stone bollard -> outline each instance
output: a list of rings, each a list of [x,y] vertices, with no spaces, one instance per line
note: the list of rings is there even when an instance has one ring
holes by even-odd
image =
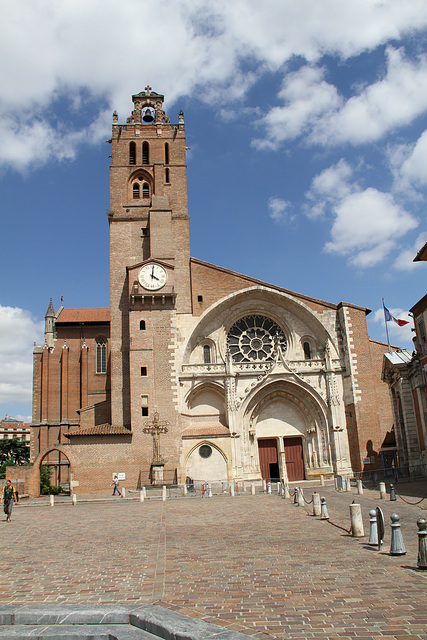
[[[51,494],[49,497],[49,503],[52,508],[54,505],[54,495]]]
[[[266,486],[266,481],[264,478],[262,481],[263,492],[267,491],[266,490],[267,484]]]
[[[358,495],[363,495],[363,486],[362,482],[360,478],[358,478],[357,481],[357,491]]]
[[[390,501],[396,501],[396,493],[393,485],[391,483],[390,488]]]
[[[268,481],[267,484],[267,494],[271,494],[272,492],[271,485],[271,481]]]
[[[353,502],[350,506],[351,530],[352,537],[364,537],[364,531],[362,515],[361,510],[361,505]]]
[[[210,484],[208,484],[208,498],[212,498],[213,497],[212,488]],[[231,490],[232,484],[230,488],[230,492],[231,494]]]
[[[401,526],[399,522],[400,518],[395,512],[391,517],[392,524],[391,525],[392,533],[391,538],[390,555],[406,555],[406,550],[404,544],[401,530]]]
[[[144,485],[142,489],[144,496],[145,499],[147,496],[146,492],[146,488]]]
[[[418,568],[423,570],[427,570],[427,520],[423,518],[419,518],[417,521],[418,530],[418,559],[417,564]]]
[[[322,473],[320,476],[320,486],[324,486],[325,485],[324,476]]]
[[[277,494],[280,495],[281,495],[282,491],[282,486],[280,482],[278,483],[277,484]]]
[[[284,489],[284,498],[290,498],[290,495],[289,488],[288,484],[285,484]]]
[[[188,488],[186,483],[184,483],[183,488],[183,495],[187,495],[188,493]]]
[[[251,483],[251,495],[255,495],[256,491],[255,487],[255,483]]]
[[[315,491],[312,495],[313,512],[313,516],[320,516],[321,514],[321,509],[320,496],[321,495],[316,492]]]
[[[386,499],[386,486],[384,482],[381,482],[379,483],[380,499]]]
[[[165,484],[162,488],[162,501],[166,501],[167,499],[167,490]]]
[[[329,517],[327,509],[326,500],[324,497],[321,497],[321,512],[320,519],[327,520],[329,520]]]
[[[231,482],[230,485],[230,496],[234,496],[235,494],[235,489],[234,482]]]
[[[122,492],[122,496],[120,497],[125,498],[126,496],[126,488],[124,487],[122,487],[121,494]]]
[[[350,492],[351,491],[351,487],[350,478],[347,476],[345,480],[345,490],[346,492]]]
[[[72,503],[74,507],[77,503],[77,497],[75,493],[73,493],[72,496]]]
[[[370,534],[368,544],[374,546],[378,546],[378,528],[377,523],[376,510],[374,510],[376,509],[370,510],[369,514],[370,518]]]
[[[304,503],[304,499],[303,488],[298,488],[299,496],[299,500],[300,504],[302,504]]]

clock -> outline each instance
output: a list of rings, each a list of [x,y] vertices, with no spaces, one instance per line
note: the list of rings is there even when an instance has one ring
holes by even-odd
[[[157,290],[163,287],[166,283],[167,279],[167,275],[166,271],[163,267],[159,265],[154,263],[150,263],[143,266],[140,270],[138,276],[139,283],[146,289],[151,290]]]

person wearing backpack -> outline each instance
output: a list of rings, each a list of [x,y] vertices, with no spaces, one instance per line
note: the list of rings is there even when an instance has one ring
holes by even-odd
[[[0,504],[3,503],[4,505],[3,509],[6,516],[6,521],[10,523],[13,503],[17,502],[16,492],[14,487],[13,487],[10,479],[8,479],[5,486],[3,488],[2,493],[0,496]]]

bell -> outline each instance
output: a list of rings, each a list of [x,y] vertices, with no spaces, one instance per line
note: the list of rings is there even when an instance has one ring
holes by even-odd
[[[152,122],[154,121],[154,117],[152,111],[149,109],[151,108],[147,108],[144,113],[143,118],[142,118],[144,122]]]

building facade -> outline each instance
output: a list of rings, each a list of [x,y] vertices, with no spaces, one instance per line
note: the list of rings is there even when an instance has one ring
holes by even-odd
[[[172,124],[163,110],[163,96],[149,89],[133,96],[133,111],[124,123],[113,113],[109,224],[110,230],[110,309],[54,309],[51,302],[46,315],[45,344],[34,349],[33,421],[32,456],[36,468],[43,462],[58,459],[76,491],[87,492],[104,490],[116,472],[131,489],[152,482],[181,483],[189,477],[196,481],[254,480],[280,478],[291,481],[363,470],[370,447],[378,449],[393,424],[388,389],[381,379],[382,356],[386,345],[369,340],[366,322],[368,309],[348,303],[334,304],[299,294],[190,257],[189,217],[187,199],[184,116],[180,111],[177,124]]]
[[[6,415],[4,419],[0,421],[0,440],[10,440],[15,439],[21,442],[30,443],[31,432],[30,428],[31,424],[12,418],[11,418]]]

